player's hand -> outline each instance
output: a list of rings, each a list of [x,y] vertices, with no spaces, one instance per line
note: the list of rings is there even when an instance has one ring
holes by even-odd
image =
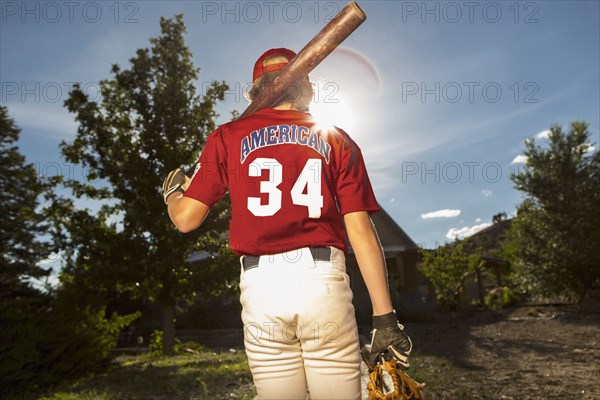
[[[165,204],[167,204],[167,200],[170,195],[176,192],[184,193],[188,186],[189,186],[190,180],[184,173],[184,172],[181,168],[177,168],[169,173],[163,182],[162,189],[162,194]]]
[[[412,341],[403,331],[404,327],[397,321],[396,314],[393,312],[380,316],[373,316],[373,330],[370,344],[365,345],[361,351],[361,356],[367,365],[371,370],[377,363],[381,354],[388,359],[392,357],[396,358],[400,366],[404,368],[409,368],[408,358],[412,349]]]

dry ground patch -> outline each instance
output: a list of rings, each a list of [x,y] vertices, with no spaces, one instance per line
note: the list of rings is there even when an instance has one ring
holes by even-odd
[[[468,317],[455,318],[451,321],[442,318],[432,323],[407,324],[407,329],[414,341],[415,351],[409,372],[415,379],[426,382],[426,400],[600,400],[600,313],[581,313],[571,306],[558,307],[523,307],[494,312],[478,312]],[[255,396],[251,377],[243,350],[234,351],[207,352],[154,359],[143,355],[119,357],[109,372],[62,387],[40,398],[44,400],[188,400],[251,399]]]

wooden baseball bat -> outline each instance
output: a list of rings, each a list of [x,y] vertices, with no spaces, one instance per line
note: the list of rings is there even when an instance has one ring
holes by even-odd
[[[238,118],[244,118],[263,108],[271,106],[278,102],[285,94],[288,88],[296,82],[304,78],[359,26],[366,20],[366,15],[356,2],[351,1],[303,48],[281,71],[271,84],[261,92]]]
[[[244,118],[263,108],[271,106],[278,102],[285,94],[288,88],[296,82],[305,77],[360,25],[366,20],[366,15],[360,7],[354,1],[350,1],[299,53],[285,66],[271,84],[262,91],[238,118]],[[195,165],[184,171],[188,177],[193,177]]]

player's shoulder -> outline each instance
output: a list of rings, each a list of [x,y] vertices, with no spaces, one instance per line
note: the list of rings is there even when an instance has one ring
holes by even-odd
[[[231,132],[234,128],[234,124],[237,120],[233,120],[220,125],[210,133],[207,137],[207,141],[217,141],[221,142],[226,140],[227,136],[227,132]]]
[[[347,132],[347,131],[340,127],[335,125],[320,130],[320,134],[326,136],[328,142],[343,148],[354,147],[358,145],[355,142]]]
[[[250,127],[256,124],[259,119],[258,113],[254,114],[244,118],[234,119],[228,122],[221,124],[211,135],[219,136],[224,139],[232,135],[236,132],[245,131]]]

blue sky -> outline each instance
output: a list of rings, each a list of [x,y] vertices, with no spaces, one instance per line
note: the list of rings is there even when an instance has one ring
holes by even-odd
[[[368,17],[365,23],[310,75],[318,89],[313,113],[346,129],[362,148],[379,202],[418,244],[431,248],[458,235],[468,235],[487,225],[498,211],[513,214],[521,198],[508,177],[518,168],[524,139],[541,134],[536,140],[544,142],[543,133],[552,124],[566,125],[574,119],[588,120],[597,152],[600,127],[600,9],[598,1],[443,1],[358,1]],[[96,96],[99,80],[109,78],[110,65],[116,62],[125,68],[136,49],[149,46],[148,38],[159,35],[159,16],[171,17],[184,12],[187,31],[186,41],[194,55],[195,66],[200,67],[199,92],[211,80],[225,80],[231,87],[225,103],[219,105],[219,123],[228,122],[231,110],[243,111],[247,105],[241,92],[251,80],[251,68],[257,56],[270,47],[288,47],[299,51],[346,2],[289,1],[241,2],[162,1],[30,2],[4,1],[0,5],[0,100],[22,129],[20,147],[30,162],[37,164],[41,174],[86,175],[80,166],[67,166],[58,150],[59,141],[73,139],[78,125],[62,105],[73,82],[81,82],[91,96]]]

